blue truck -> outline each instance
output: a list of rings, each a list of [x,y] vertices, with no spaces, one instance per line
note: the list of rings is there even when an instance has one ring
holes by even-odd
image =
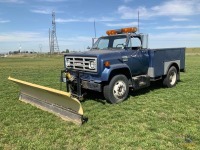
[[[80,99],[86,91],[95,91],[102,92],[106,100],[112,103],[118,103],[124,100],[128,97],[130,87],[131,89],[136,90],[150,86],[150,83],[154,81],[161,80],[164,86],[168,88],[174,87],[180,79],[180,72],[185,72],[185,48],[178,48],[148,49],[148,35],[146,34],[137,33],[137,28],[133,27],[128,28],[124,28],[115,30],[107,30],[107,36],[102,36],[95,42],[90,50],[86,52],[73,53],[69,53],[64,55],[64,64],[65,68],[63,72],[65,73],[65,80],[67,87],[67,91],[69,91],[76,97]]]

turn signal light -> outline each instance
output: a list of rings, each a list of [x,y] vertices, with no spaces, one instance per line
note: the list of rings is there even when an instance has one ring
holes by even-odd
[[[107,60],[104,64],[105,67],[110,67],[110,62],[108,61]]]

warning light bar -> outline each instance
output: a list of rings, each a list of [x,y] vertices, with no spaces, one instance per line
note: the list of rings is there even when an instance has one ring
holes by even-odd
[[[105,33],[108,35],[113,35],[125,33],[133,33],[137,32],[137,28],[135,27],[128,27],[130,28],[125,28],[114,30],[109,30]]]

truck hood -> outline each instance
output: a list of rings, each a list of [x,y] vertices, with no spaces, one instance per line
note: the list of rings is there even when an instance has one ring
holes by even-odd
[[[84,57],[82,56],[87,57],[87,56],[90,57],[96,57],[94,56],[98,57],[100,55],[107,55],[118,54],[122,51],[125,51],[123,50],[112,50],[114,49],[110,50],[106,49],[108,50],[92,50],[84,52],[72,53],[67,54],[64,56],[77,56]]]

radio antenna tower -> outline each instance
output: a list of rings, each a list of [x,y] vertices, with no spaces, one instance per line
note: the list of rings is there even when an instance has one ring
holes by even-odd
[[[55,17],[55,13],[53,10],[52,15],[52,30],[49,29],[49,42],[50,50],[50,54],[55,54],[53,53],[57,52],[59,53],[59,49],[56,33],[56,26]]]

